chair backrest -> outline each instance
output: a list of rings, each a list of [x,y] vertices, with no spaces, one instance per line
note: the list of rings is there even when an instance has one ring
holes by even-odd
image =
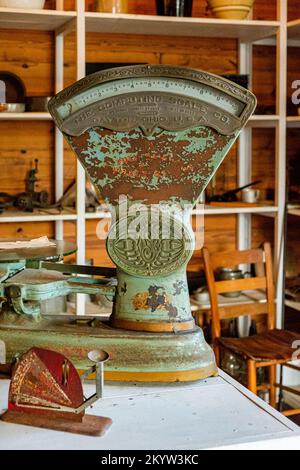
[[[221,336],[221,320],[236,318],[241,316],[250,315],[267,315],[267,325],[270,330],[275,328],[275,313],[274,290],[272,259],[271,247],[269,243],[264,243],[263,248],[244,251],[223,252],[211,253],[205,246],[202,250],[205,270],[211,305],[212,323],[212,337],[215,339]],[[266,303],[255,302],[244,304],[238,304],[220,308],[218,304],[218,294],[240,291],[248,291],[251,290],[263,290],[266,294]],[[239,266],[241,265],[255,265],[255,269],[256,277],[252,277],[234,280],[215,280],[215,274],[216,270],[221,267],[230,268]]]

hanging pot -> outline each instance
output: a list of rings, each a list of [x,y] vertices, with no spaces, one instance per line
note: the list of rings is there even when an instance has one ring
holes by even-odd
[[[210,9],[215,17],[223,19],[235,19],[237,20],[246,19],[250,12],[253,6],[255,0],[207,0]]]

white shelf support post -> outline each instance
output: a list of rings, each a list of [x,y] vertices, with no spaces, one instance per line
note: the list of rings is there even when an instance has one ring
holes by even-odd
[[[239,140],[238,153],[238,186],[242,186],[251,182],[252,166],[252,129],[248,127],[242,130]],[[239,214],[237,224],[237,248],[240,250],[244,250],[251,247],[251,214]],[[252,89],[252,44],[248,43],[239,43],[239,73],[249,75],[249,89]]]
[[[55,126],[55,198],[56,202],[63,196],[64,184],[64,147],[63,136],[57,126]],[[62,33],[55,35],[55,93],[57,93],[63,89],[64,83],[64,37]],[[63,221],[61,220],[55,222],[55,238],[58,240],[63,240]]]
[[[287,91],[287,0],[277,0],[277,18],[280,22],[277,34],[277,62],[276,66],[277,92],[277,113],[279,116],[279,121],[276,130],[276,179],[275,183],[276,203],[278,207],[278,212],[275,221],[275,235],[274,240],[276,284],[277,300],[277,308],[276,313],[277,327],[281,328],[283,320],[283,313],[282,309],[284,290],[284,251],[285,243],[284,236],[286,193],[286,113]]]
[[[86,259],[85,255],[86,247],[85,215],[85,188],[86,184],[85,171],[77,159],[77,183],[76,187],[77,211],[76,237],[77,247],[77,263],[84,266]],[[77,0],[76,3],[77,12],[76,27],[77,53],[77,81],[85,76],[85,53],[86,49],[85,40],[85,4],[84,0]],[[85,313],[85,294],[77,294],[76,305],[76,315],[82,315]]]
[[[239,138],[238,153],[238,188],[251,182],[252,168],[252,131],[251,127],[245,127],[241,133]],[[237,218],[237,246],[238,250],[245,250],[251,248],[251,214],[239,214]],[[249,75],[249,89],[252,89],[252,44],[248,43],[239,43],[239,73]],[[250,318],[244,317],[239,319],[238,326],[240,336],[247,336],[249,331],[250,322]],[[241,269],[248,270],[248,266],[241,266]]]

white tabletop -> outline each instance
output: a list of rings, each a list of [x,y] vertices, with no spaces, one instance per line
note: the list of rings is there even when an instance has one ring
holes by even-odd
[[[105,386],[105,398],[97,402],[88,413],[110,417],[113,421],[112,427],[104,437],[89,437],[46,430],[0,422],[0,449],[94,449],[98,450],[133,449],[169,449],[173,450],[219,448],[230,446],[245,448],[268,448],[273,445],[278,449],[284,441],[289,448],[300,448],[300,429],[290,421],[222,372],[220,376],[195,383],[183,384],[160,384],[156,385],[134,384],[110,384]],[[5,407],[9,382],[4,380],[0,382],[0,394],[1,414]],[[84,387],[87,395],[92,395],[94,388],[91,383]]]

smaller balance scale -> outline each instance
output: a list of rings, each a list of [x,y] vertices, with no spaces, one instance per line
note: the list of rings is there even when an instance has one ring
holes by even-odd
[[[73,266],[56,263],[66,254],[74,250],[71,246],[57,241],[53,258],[49,260],[48,249],[38,257],[27,251],[0,255],[1,284],[0,340],[4,342],[8,361],[33,347],[50,349],[67,356],[77,369],[89,369],[88,353],[92,350],[104,349],[111,356],[104,373],[107,380],[172,382],[197,380],[218,374],[213,351],[205,341],[202,330],[196,325],[191,314],[186,269],[195,247],[194,234],[190,224],[191,211],[257,106],[255,96],[247,90],[220,77],[202,71],[185,68],[159,65],[141,65],[107,70],[88,76],[56,95],[49,104],[49,111],[93,183],[99,190],[112,213],[113,219],[107,238],[107,252],[116,266],[116,283],[106,276],[107,271],[97,267]],[[41,314],[40,301],[67,294],[71,292],[102,294],[113,300],[113,312],[108,322],[86,317],[84,322],[75,316]],[[139,228],[135,233],[125,228],[129,226]],[[168,231],[164,222],[168,219]]]
[[[8,410],[0,417],[1,421],[6,422],[92,436],[102,436],[108,430],[112,423],[110,418],[94,416],[85,414],[85,409],[91,406],[98,400],[102,398],[104,381],[103,375],[104,363],[110,358],[105,351],[91,351],[87,358],[95,364],[80,376],[71,362],[62,354],[49,350],[33,347],[19,358],[14,364],[0,365],[0,374],[11,378],[8,403]],[[85,400],[83,393],[82,381],[91,375],[95,373],[96,390],[95,394]]]

